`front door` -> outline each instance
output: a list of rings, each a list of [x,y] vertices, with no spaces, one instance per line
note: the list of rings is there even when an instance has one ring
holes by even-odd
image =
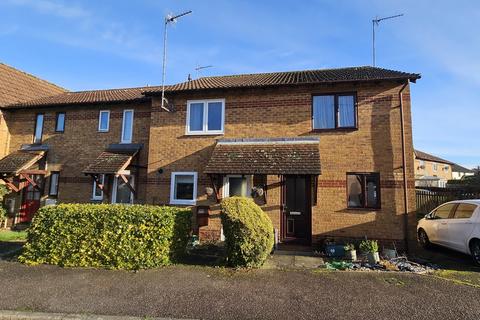
[[[310,244],[311,238],[311,180],[309,176],[285,176],[283,182],[283,212],[282,237],[283,242],[292,242],[304,244]]]
[[[43,176],[39,175],[33,175],[29,177],[37,184],[38,188],[33,187],[30,183],[26,188],[23,189],[23,199],[20,211],[20,222],[31,222],[35,213],[37,212],[40,207],[40,202],[42,194]]]

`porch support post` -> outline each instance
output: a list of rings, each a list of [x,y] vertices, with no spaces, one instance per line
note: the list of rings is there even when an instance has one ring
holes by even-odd
[[[43,191],[41,189],[34,180],[30,178],[28,174],[23,173],[19,173],[21,174],[19,175],[29,182],[25,185],[28,185],[28,183],[32,185],[33,187],[39,191]]]
[[[214,190],[215,197],[216,203],[219,203],[218,188],[216,183],[214,179],[212,174],[207,175],[209,176],[212,186]]]
[[[1,178],[1,180],[5,182],[6,186],[11,190],[15,192],[19,192],[20,190],[20,188],[14,185],[13,182],[12,182],[6,178]]]
[[[132,185],[130,183],[126,176],[122,174],[119,175],[119,176],[124,182],[133,194],[134,196],[135,199],[136,197],[136,191]]]

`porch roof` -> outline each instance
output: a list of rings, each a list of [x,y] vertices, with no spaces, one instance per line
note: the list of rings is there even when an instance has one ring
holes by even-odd
[[[8,176],[9,175],[13,176],[18,175],[21,171],[29,168],[37,162],[44,157],[46,150],[18,150],[6,156],[0,160],[0,174],[4,176]]]
[[[302,137],[300,138],[277,138],[255,139],[224,139],[218,140],[211,157],[206,167],[204,172],[208,174],[298,174],[320,175],[321,171],[319,147],[319,137]]]
[[[132,160],[140,150],[143,146],[140,144],[112,144],[103,152],[90,164],[83,170],[83,174],[118,174],[129,166]]]

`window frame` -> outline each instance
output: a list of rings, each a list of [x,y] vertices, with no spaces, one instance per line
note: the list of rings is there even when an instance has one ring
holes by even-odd
[[[346,172],[346,202],[348,210],[368,210],[372,211],[381,210],[382,207],[381,202],[382,199],[381,194],[381,177],[380,172]],[[363,176],[362,194],[364,195],[365,199],[365,205],[362,207],[349,207],[349,193],[348,176],[350,175],[359,175]],[[377,205],[373,207],[374,206],[367,206],[366,187],[366,176],[377,176],[378,185],[377,186],[378,195],[377,196]]]
[[[57,112],[56,114],[55,129],[55,133],[63,133],[65,132],[66,120],[66,112]],[[58,130],[59,116],[62,115],[63,115],[63,126],[62,130]]]
[[[59,193],[59,185],[60,171],[51,171],[49,179],[49,184],[48,195],[57,197]],[[55,193],[52,193],[52,185],[53,179],[51,178],[55,175],[57,176],[56,181],[56,186]]]
[[[99,113],[98,131],[99,132],[109,132],[110,116],[110,110],[100,110]],[[107,120],[107,124],[106,129],[102,129],[101,127],[102,119],[102,113],[107,113],[108,115]]]
[[[134,134],[133,130],[134,126],[134,109],[127,109],[123,110],[122,124],[122,127],[120,143],[125,144],[132,143],[133,139],[133,134]],[[125,121],[125,115],[127,112],[131,112],[132,114],[132,118],[130,127],[131,131],[131,135],[129,140],[124,140]]]
[[[183,172],[177,171],[171,173],[170,194],[170,204],[175,205],[196,205],[197,197],[198,172]],[[175,199],[175,180],[176,176],[193,176],[193,198],[192,200],[180,199]]]
[[[357,92],[333,92],[331,93],[313,93],[311,96],[311,124],[312,132],[336,131],[340,131],[344,130],[347,131],[354,130],[358,130],[358,105]],[[334,109],[335,123],[335,127],[331,128],[314,128],[314,97],[319,96],[334,96]],[[339,127],[339,119],[338,115],[339,111],[338,98],[338,97],[342,96],[353,96],[354,102],[354,125],[346,127],[347,126]]]
[[[246,178],[247,186],[247,193],[246,197],[251,198],[251,193],[253,182],[253,175],[238,175],[232,174],[234,175],[228,175],[224,176],[223,185],[223,190],[222,194],[223,198],[227,198],[230,197],[229,192],[230,178]],[[250,190],[250,193],[248,193],[248,190]]]
[[[103,201],[104,197],[104,190],[101,190],[100,188],[101,193],[101,196],[97,196],[95,192],[97,188],[97,184],[96,180],[93,180],[93,183],[92,196],[91,200],[98,201]],[[105,185],[105,174],[100,174],[99,176],[99,180],[101,180],[101,184]]]
[[[434,163],[436,162],[432,163],[432,170],[436,172],[438,171],[438,163]]]
[[[122,179],[118,176],[114,176],[113,182],[112,195],[111,203],[114,204],[120,204],[124,205],[133,204],[134,202],[134,195],[132,191],[130,191],[130,196],[129,203],[117,203],[117,192],[119,179]],[[125,175],[131,178],[131,180],[132,187],[136,188],[135,187],[135,175],[134,175],[130,172],[125,172]]]
[[[186,120],[186,126],[185,135],[223,135],[225,130],[225,98],[221,99],[209,99],[189,100],[187,101]],[[218,102],[222,103],[221,130],[208,130],[208,104],[211,103],[218,103]],[[203,109],[202,130],[200,131],[190,131],[190,108],[191,104],[195,104],[196,103],[203,103]]]
[[[33,137],[33,144],[41,144],[43,140],[43,134],[45,122],[45,114],[43,113],[36,113],[35,116],[35,123]],[[38,121],[39,116],[42,116],[42,126],[40,136],[40,138],[38,142],[36,138]]]

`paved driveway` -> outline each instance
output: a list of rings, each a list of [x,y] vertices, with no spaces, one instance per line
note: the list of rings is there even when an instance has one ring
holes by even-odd
[[[315,318],[336,319],[480,319],[479,289],[432,277],[408,274],[347,272],[282,271],[278,270],[234,271],[203,267],[177,266],[134,273],[130,272],[83,269],[64,269],[53,266],[41,266],[29,267],[13,262],[0,261],[1,288],[0,309],[99,314],[214,319],[311,319]]]

